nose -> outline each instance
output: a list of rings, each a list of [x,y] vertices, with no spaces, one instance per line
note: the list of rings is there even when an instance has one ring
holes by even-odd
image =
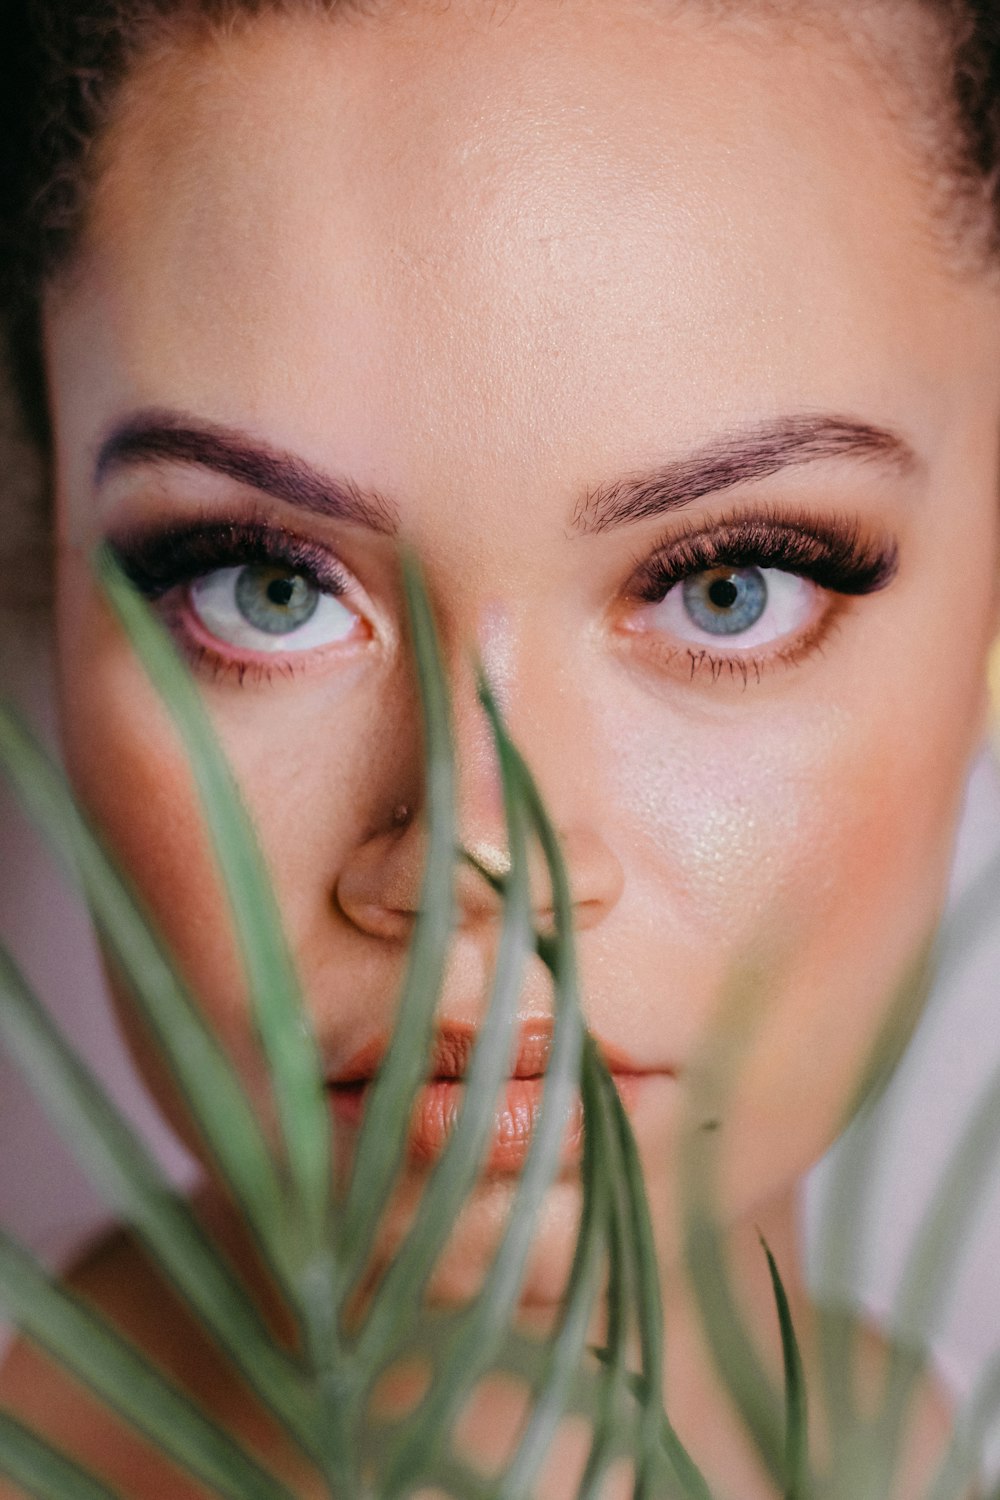
[[[387,798],[384,822],[355,849],[338,876],[335,895],[340,910],[361,932],[389,940],[409,937],[418,908],[427,854],[427,826],[421,805]],[[623,887],[623,867],[600,827],[598,806],[567,772],[543,778],[528,754],[528,760],[560,842],[570,890],[574,926],[582,931],[597,925],[617,903]],[[493,875],[502,877],[510,867],[501,786],[490,728],[473,691],[464,691],[453,704],[453,728],[456,763],[458,844]],[[472,930],[497,921],[502,914],[503,900],[487,879],[456,851],[454,890],[460,927]],[[527,853],[531,904],[536,926],[549,928],[554,914],[551,880],[538,839],[529,836]],[[569,763],[570,748],[550,742],[546,764],[566,767]]]

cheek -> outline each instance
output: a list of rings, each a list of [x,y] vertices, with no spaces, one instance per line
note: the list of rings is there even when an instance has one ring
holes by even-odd
[[[239,1069],[255,1089],[260,1085],[259,1061],[246,1025],[246,997],[228,909],[220,887],[195,785],[171,722],[106,612],[98,605],[83,568],[61,560],[56,599],[60,706],[64,752],[74,789],[152,921],[165,946]],[[169,1098],[121,983],[110,970],[121,1019],[139,1064],[162,1103]]]
[[[918,670],[898,683],[842,672],[770,700],[729,702],[722,711],[649,714],[648,703],[621,713],[622,721],[640,725],[615,765],[615,784],[607,793],[617,802],[641,883],[682,935],[695,933],[704,950],[757,951],[762,941],[797,946],[831,921],[845,929],[873,922],[880,898],[907,905],[918,888],[938,894],[948,858],[968,761],[975,747],[982,699],[982,653],[974,652],[965,672],[923,674]]]
[[[930,934],[942,906],[967,761],[975,742],[977,673],[949,682],[947,711],[931,714],[926,683],[918,696],[912,681],[896,692],[886,683],[855,712],[812,703],[794,710],[772,703],[722,722],[675,725],[669,749],[651,736],[621,768],[617,794],[637,852],[645,901],[646,993],[658,995],[658,1024],[687,1065],[723,1046],[736,1060],[736,1086],[722,1114],[727,1211],[746,1214],[803,1171],[830,1144],[904,973]],[[657,1162],[649,1177],[664,1175]]]

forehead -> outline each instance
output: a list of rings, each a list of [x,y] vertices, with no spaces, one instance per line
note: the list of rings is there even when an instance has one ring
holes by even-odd
[[[950,276],[936,241],[923,177],[872,76],[835,39],[816,30],[745,31],[686,7],[576,0],[498,10],[477,4],[389,6],[378,17],[290,15],[157,51],[136,73],[108,138],[80,276],[61,293],[66,307],[100,307],[99,330],[78,318],[78,342],[111,358],[133,398],[193,406],[218,419],[268,422],[283,439],[308,446],[335,441],[342,464],[397,447],[468,461],[470,451],[508,475],[543,438],[553,455],[583,453],[591,464],[639,461],[657,441],[697,437],[706,425],[804,407],[863,407],[882,416],[888,392],[914,427],[941,420],[941,387],[970,377],[970,347],[983,345],[982,289]]]

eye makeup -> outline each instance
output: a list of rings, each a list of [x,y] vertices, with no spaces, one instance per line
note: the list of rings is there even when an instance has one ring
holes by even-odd
[[[869,595],[887,587],[898,571],[898,546],[892,538],[865,537],[857,520],[845,518],[820,519],[807,514],[760,512],[750,515],[727,516],[706,527],[673,535],[648,555],[638,556],[629,595],[647,603],[657,603],[676,585],[692,575],[721,567],[777,569],[803,577],[831,592],[848,596]]]
[[[770,570],[815,584],[817,606],[823,593],[845,597],[870,595],[888,586],[898,571],[898,546],[891,537],[866,534],[858,520],[845,517],[819,517],[802,512],[760,510],[752,514],[733,513],[665,538],[647,554],[638,554],[624,596],[634,604],[658,606],[679,586],[702,588],[714,572]],[[242,681],[250,668],[256,681],[270,676],[270,665],[254,659],[259,654],[219,641],[189,618],[191,586],[217,572],[256,564],[288,571],[334,599],[356,592],[356,585],[327,548],[266,519],[212,518],[139,526],[112,533],[108,540],[128,578],[150,602],[164,601],[165,619],[195,664],[223,672],[233,669]],[[705,674],[714,682],[725,676],[746,683],[778,663],[794,665],[819,646],[840,615],[834,599],[824,609],[812,608],[808,622],[773,641],[740,640],[740,631],[706,644],[664,628],[665,619],[628,626],[662,664],[693,678]],[[303,665],[294,658],[308,656],[289,633],[289,648],[272,665],[286,677]],[[169,598],[179,588],[188,593]]]
[[[177,586],[188,584],[217,569],[252,564],[277,566],[304,577],[325,593],[340,597],[350,591],[350,579],[325,548],[277,525],[257,520],[202,520],[179,525],[142,527],[111,534],[108,541],[126,575],[144,597],[157,602]]]
[[[354,583],[326,548],[266,519],[252,516],[244,518],[201,518],[185,522],[155,523],[113,531],[106,539],[127,577],[149,602],[158,606],[163,621],[192,666],[218,682],[228,677],[240,684],[269,682],[277,675],[286,681],[327,661],[327,650],[344,646],[344,623],[350,616],[339,600],[355,591]],[[239,610],[241,590],[272,615],[271,628],[253,629],[256,611]],[[309,620],[298,630],[293,605],[295,591],[314,598]]]
[[[649,607],[640,618],[630,618],[626,628],[660,668],[688,680],[729,681],[745,687],[778,666],[793,667],[820,650],[842,618],[847,598],[872,594],[890,585],[898,570],[898,546],[892,538],[866,534],[858,520],[844,517],[821,518],[810,514],[763,510],[749,515],[737,513],[667,538],[649,554],[637,556],[627,597]],[[761,596],[757,609],[746,612],[755,590]]]

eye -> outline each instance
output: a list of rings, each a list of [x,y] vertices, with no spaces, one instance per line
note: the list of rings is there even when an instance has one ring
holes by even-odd
[[[308,576],[277,564],[252,563],[241,566],[217,568],[192,581],[188,589],[189,606],[197,622],[216,640],[241,650],[272,654],[309,650],[348,638],[357,628],[359,616]]]
[[[652,607],[646,622],[689,644],[717,648],[725,643],[742,650],[759,647],[802,632],[815,614],[820,588],[809,580],[779,568],[720,566],[692,573],[672,586],[660,602]]]

